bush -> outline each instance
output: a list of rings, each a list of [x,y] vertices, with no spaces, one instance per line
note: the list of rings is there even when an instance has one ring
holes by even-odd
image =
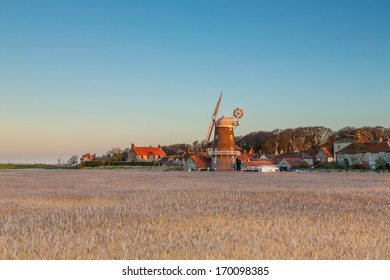
[[[370,167],[368,165],[364,164],[355,164],[351,166],[352,169],[363,170],[370,170]]]
[[[82,163],[77,164],[75,168],[77,169],[81,169],[85,167],[85,166],[84,162],[80,162]]]
[[[324,169],[336,169],[341,167],[335,162],[330,162],[328,163],[317,163],[315,166],[315,168]]]
[[[387,169],[387,165],[386,160],[382,157],[378,157],[375,161],[375,165],[377,170],[385,170]]]
[[[107,162],[103,160],[99,160],[95,161],[87,161],[83,162],[85,168],[86,167],[96,167],[103,166],[107,165]]]

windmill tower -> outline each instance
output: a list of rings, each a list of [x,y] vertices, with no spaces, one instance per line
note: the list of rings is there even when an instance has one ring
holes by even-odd
[[[227,117],[223,116],[218,119],[218,112],[220,104],[222,97],[222,92],[217,103],[207,135],[206,140],[206,146],[209,141],[211,134],[214,128],[214,140],[211,148],[207,149],[207,152],[211,159],[211,166],[214,170],[219,171],[232,171],[236,170],[236,157],[241,155],[240,151],[235,150],[234,134],[234,130],[239,124],[239,119],[241,119],[244,113],[242,109],[236,108],[233,112],[233,117]]]

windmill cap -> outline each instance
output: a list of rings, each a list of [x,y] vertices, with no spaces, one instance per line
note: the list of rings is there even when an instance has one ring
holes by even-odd
[[[216,125],[219,126],[223,125],[232,126],[235,124],[234,119],[232,117],[228,117],[222,116],[224,117],[219,118],[217,121]]]

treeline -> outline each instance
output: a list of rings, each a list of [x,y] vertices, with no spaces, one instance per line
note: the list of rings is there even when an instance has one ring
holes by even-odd
[[[390,129],[379,126],[372,127],[368,126],[358,128],[347,126],[337,131],[321,126],[313,126],[311,127],[303,127],[283,129],[276,129],[270,132],[268,131],[263,131],[253,132],[236,139],[236,143],[245,150],[249,150],[251,147],[257,152],[270,154],[300,151],[306,150],[317,149],[321,147],[327,147],[332,153],[333,149],[333,144],[336,139],[347,138],[352,140],[356,140],[360,138],[370,141],[378,140],[381,138],[386,139],[390,138]]]

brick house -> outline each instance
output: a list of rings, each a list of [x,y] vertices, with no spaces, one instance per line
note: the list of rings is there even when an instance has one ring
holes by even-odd
[[[82,154],[81,161],[81,162],[90,161],[94,160],[96,158],[96,154],[93,154],[87,153],[83,155]]]
[[[162,150],[160,145],[157,147],[151,147],[153,146],[145,147],[138,147],[133,144],[132,144],[131,148],[128,154],[128,158],[127,161],[149,162],[155,162],[159,161],[164,157],[166,156],[165,152]]]

